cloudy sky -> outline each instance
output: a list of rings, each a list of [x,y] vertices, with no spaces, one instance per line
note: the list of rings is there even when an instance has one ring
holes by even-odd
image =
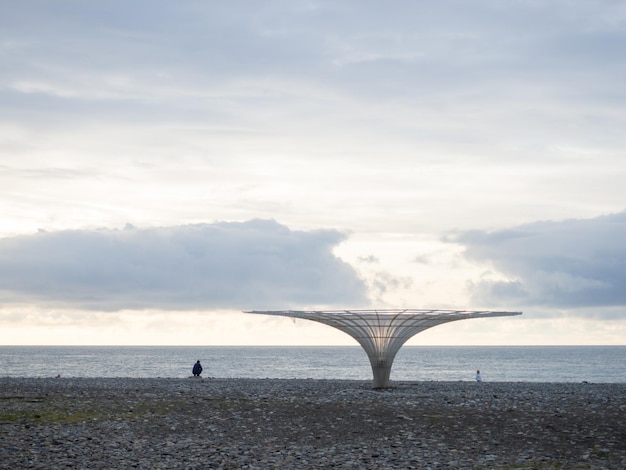
[[[615,1],[549,0],[399,2],[335,1],[284,2],[121,1],[93,2],[27,0],[0,4],[0,344],[356,344],[351,338],[324,325],[239,313],[247,309],[367,308],[450,308],[524,311],[521,317],[473,320],[440,326],[417,336],[409,344],[626,344],[626,69],[626,4]]]

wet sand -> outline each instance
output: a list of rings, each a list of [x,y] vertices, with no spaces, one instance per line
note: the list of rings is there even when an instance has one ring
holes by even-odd
[[[626,384],[596,384],[433,382],[394,382],[391,389],[372,390],[370,381],[189,378],[185,379],[69,378],[0,378],[0,468],[82,468],[86,469],[129,468],[151,469],[158,468],[386,468],[453,469],[472,468],[541,469],[560,468],[626,469]]]

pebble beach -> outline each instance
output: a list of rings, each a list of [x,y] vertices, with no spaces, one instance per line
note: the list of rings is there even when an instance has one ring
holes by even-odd
[[[80,378],[0,378],[0,468],[5,469],[198,469],[337,468],[370,469],[397,468],[432,469],[626,469],[626,384],[555,383],[393,382],[391,389],[373,390],[369,381],[283,379],[221,379],[189,377],[180,379]]]

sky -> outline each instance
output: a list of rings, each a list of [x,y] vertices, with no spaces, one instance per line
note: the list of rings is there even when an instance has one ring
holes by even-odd
[[[328,326],[302,320],[245,314],[244,310],[374,308],[476,309],[522,311],[522,316],[456,321],[418,334],[408,345],[626,345],[626,87],[626,3],[612,0],[396,1],[211,2],[27,0],[0,3],[0,344],[257,345],[357,345],[352,338]]]

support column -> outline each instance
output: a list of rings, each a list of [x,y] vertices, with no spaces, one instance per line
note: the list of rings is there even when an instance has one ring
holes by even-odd
[[[379,360],[370,358],[370,362],[372,367],[373,375],[373,388],[375,389],[388,388],[392,362],[382,359]]]
[[[373,376],[373,389],[389,388],[390,374],[395,357],[400,348],[408,338],[392,341],[379,341],[372,341],[373,338],[355,338],[363,348],[368,356],[372,370]]]

